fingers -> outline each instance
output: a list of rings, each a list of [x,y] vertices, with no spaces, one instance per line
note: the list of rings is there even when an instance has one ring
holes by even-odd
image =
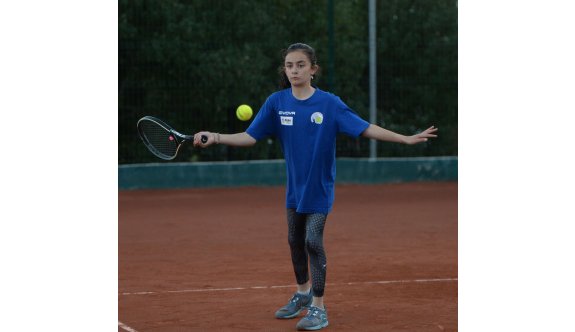
[[[423,132],[418,135],[421,137],[430,138],[434,138],[438,136],[432,133],[434,133],[438,131],[438,128],[436,128],[433,126],[431,126],[431,127],[427,129]]]
[[[213,135],[211,132],[203,131],[202,131],[195,134],[194,135],[193,145],[196,147],[200,147],[204,148],[212,144],[213,142]],[[208,139],[204,144],[201,140],[202,136],[204,136],[208,137]]]
[[[433,126],[430,127],[421,133],[411,136],[415,139],[411,142],[407,144],[416,144],[420,143],[427,142],[429,138],[434,138],[438,137],[436,134],[432,134],[438,131],[438,129]]]
[[[438,131],[438,128],[436,128],[433,126],[431,126],[431,127],[425,130],[424,132],[427,133],[432,133]]]

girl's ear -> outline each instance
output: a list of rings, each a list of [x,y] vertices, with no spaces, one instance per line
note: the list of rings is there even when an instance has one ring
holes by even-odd
[[[312,75],[316,73],[318,69],[318,66],[316,65],[312,65],[311,70],[312,68]]]

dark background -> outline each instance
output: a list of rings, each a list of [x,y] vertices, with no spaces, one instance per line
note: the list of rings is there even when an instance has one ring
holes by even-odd
[[[181,132],[189,134],[202,130],[230,133],[244,131],[250,123],[235,119],[235,108],[241,104],[250,104],[256,113],[267,97],[278,89],[278,68],[282,62],[281,51],[294,42],[303,42],[315,47],[322,73],[313,83],[320,88],[334,93],[365,119],[369,120],[368,1],[262,0],[240,1],[210,0],[182,1],[120,0],[119,5],[119,164],[157,162],[141,143],[136,133],[136,121],[144,115],[153,115],[163,119]],[[385,143],[378,143],[378,157],[457,155],[457,42],[457,1],[421,1],[389,0],[377,2],[377,124],[403,134],[412,134],[433,125],[440,127],[439,138],[416,146]],[[272,140],[261,140],[254,148],[245,149],[220,146],[210,149],[185,148],[176,161],[199,161],[277,159],[283,157],[278,144]],[[369,140],[348,138],[342,135],[338,140],[337,157],[369,157]]]

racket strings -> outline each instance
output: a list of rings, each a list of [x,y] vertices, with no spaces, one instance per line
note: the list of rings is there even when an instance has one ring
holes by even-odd
[[[142,121],[140,124],[141,132],[149,145],[164,157],[170,158],[176,155],[178,147],[177,141],[170,132],[158,124],[152,121]]]

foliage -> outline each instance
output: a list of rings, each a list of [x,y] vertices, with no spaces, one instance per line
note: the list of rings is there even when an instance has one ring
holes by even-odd
[[[119,0],[119,163],[153,162],[157,160],[149,154],[137,138],[135,124],[143,115],[154,115],[164,119],[182,132],[191,133],[203,129],[228,133],[244,131],[250,123],[237,121],[234,108],[245,103],[257,110],[271,93],[277,90],[278,68],[282,61],[280,51],[295,42],[306,42],[316,49],[323,74],[313,83],[327,91],[329,48],[327,1],[301,0],[250,1],[208,0]],[[441,137],[432,143],[416,147],[380,143],[379,156],[434,155],[457,155],[457,7],[454,1],[393,1],[378,2],[377,12],[378,76],[378,122],[387,128],[406,134],[415,132],[433,124],[440,128]],[[368,74],[367,1],[334,0],[335,47],[332,90],[363,117],[368,120]],[[282,158],[279,145],[272,140],[265,140],[248,149],[228,148],[222,145],[212,149],[186,149],[177,161],[198,160],[228,160]],[[341,136],[338,145],[338,156],[368,156],[368,141]]]

